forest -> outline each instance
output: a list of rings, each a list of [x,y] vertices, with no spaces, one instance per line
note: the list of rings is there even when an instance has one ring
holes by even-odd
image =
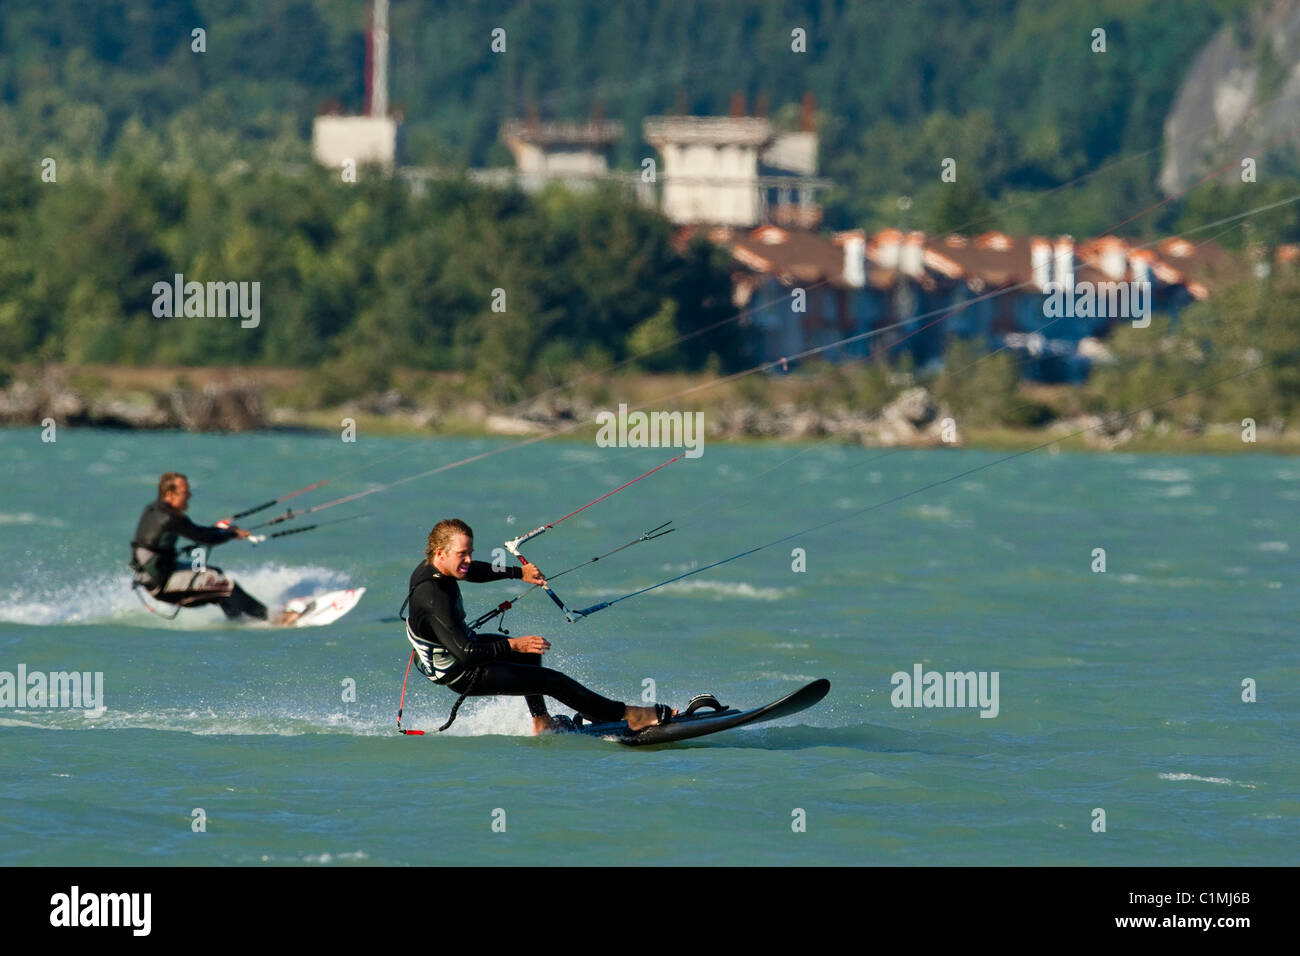
[[[663,217],[608,189],[573,195],[557,187],[531,195],[472,184],[465,169],[511,165],[497,128],[515,116],[619,118],[629,132],[610,160],[630,171],[653,150],[639,138],[642,118],[665,113],[726,114],[735,94],[791,127],[805,91],[816,96],[821,173],[836,184],[825,199],[827,227],[1098,234],[1153,205],[1120,233],[1139,241],[1195,228],[1300,192],[1295,153],[1280,149],[1262,162],[1259,184],[1209,182],[1164,205],[1155,186],[1163,123],[1187,64],[1224,23],[1249,40],[1249,1],[1057,3],[924,0],[905,4],[828,0],[646,3],[393,1],[391,102],[400,117],[399,164],[439,170],[424,196],[377,174],[351,185],[310,163],[311,118],[326,104],[361,111],[366,5],[356,0],[7,1],[0,9],[0,378],[19,362],[274,366],[318,369],[337,395],[382,385],[393,367],[461,371],[503,400],[515,383],[544,384],[635,356],[641,371],[730,371],[745,365],[745,350],[731,305],[728,256],[701,241],[680,252]],[[233,320],[160,320],[151,313],[152,285],[176,275],[261,282],[262,323],[252,330]],[[1291,203],[1212,233],[1228,248],[1300,240],[1300,204]],[[1233,292],[1221,304],[1260,317],[1294,307],[1270,282],[1259,293]],[[956,186],[939,181],[939,162],[951,155],[962,173]],[[1197,337],[1228,335],[1213,322],[1191,322]],[[1089,35],[1104,28],[1108,52],[1090,52]],[[491,52],[490,33],[505,29],[506,52]],[[1159,359],[1119,343],[1126,361]],[[806,33],[806,53],[791,49],[795,28]]]

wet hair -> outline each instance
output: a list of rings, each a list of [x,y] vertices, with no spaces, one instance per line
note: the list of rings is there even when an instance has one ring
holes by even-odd
[[[453,536],[457,534],[463,534],[472,539],[473,532],[469,525],[459,518],[450,518],[439,521],[429,533],[425,552],[427,562],[432,566],[435,550],[448,550]]]
[[[158,485],[158,498],[161,500],[168,494],[178,489],[182,480],[188,484],[188,480],[184,474],[169,471],[165,473],[160,477]]]

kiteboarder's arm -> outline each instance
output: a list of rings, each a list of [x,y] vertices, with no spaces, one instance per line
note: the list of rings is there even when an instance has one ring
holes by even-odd
[[[475,560],[471,562],[464,580],[471,583],[483,583],[500,580],[511,579],[519,579],[523,577],[521,568],[513,566],[508,566],[502,571],[498,571],[488,562]]]
[[[527,583],[546,586],[546,581],[534,564],[528,563],[521,567],[509,566],[502,571],[496,571],[489,562],[472,561],[468,572],[464,580],[473,583],[482,583],[499,580],[510,579],[521,579]]]
[[[209,527],[198,525],[182,514],[173,515],[174,528],[179,535],[201,544],[216,544],[228,541],[233,538],[247,536],[247,532],[241,532],[241,529],[233,528]]]

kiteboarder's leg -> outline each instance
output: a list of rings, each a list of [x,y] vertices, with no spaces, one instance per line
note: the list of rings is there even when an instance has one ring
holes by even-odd
[[[153,594],[157,600],[186,607],[200,606],[217,603],[228,618],[236,618],[243,614],[264,620],[267,616],[266,607],[245,592],[217,568],[207,567],[202,570],[181,570],[173,572],[160,590]]]
[[[661,722],[677,712],[663,705],[646,706],[626,705],[597,694],[560,672],[532,663],[517,663],[509,659],[497,659],[480,668],[481,674],[469,692],[470,696],[495,695],[523,696],[540,695],[551,697],[596,722],[614,722],[626,720],[631,730],[638,731]],[[557,729],[554,717],[534,715],[534,732]],[[448,684],[451,689],[464,693],[468,680],[463,674]],[[510,656],[536,657],[540,655],[522,655],[514,651]]]
[[[221,601],[220,605],[227,618],[232,619],[244,615],[262,620],[268,619],[268,612],[266,606],[254,598],[233,582],[229,582],[231,586],[231,592],[229,597]]]
[[[525,701],[533,720],[534,735],[562,729],[562,723],[549,715],[543,696],[536,694],[525,695]],[[540,667],[542,656],[537,654],[529,654],[518,652],[512,652],[510,659],[525,666]]]
[[[511,659],[496,659],[478,669],[482,672],[470,691],[472,697],[494,695],[551,697],[579,713],[601,722],[615,722],[623,719],[626,708],[622,703],[606,698],[588,689],[562,673],[533,663],[518,663]],[[463,675],[448,684],[452,689],[463,693],[468,681]],[[533,714],[535,718],[546,715],[543,703],[542,715]],[[518,655],[537,658],[540,655]]]
[[[544,699],[540,694],[525,694],[525,701],[534,722],[534,732],[540,732],[551,729],[555,729],[555,723],[549,715]],[[543,655],[513,651],[498,660],[529,666],[540,667]],[[479,635],[479,639],[490,639],[499,637],[505,639],[505,635]]]
[[[230,597],[232,584],[216,569],[207,568],[200,570],[177,570],[171,574],[161,588],[152,593],[157,600],[186,607],[200,606],[220,602]]]
[[[267,607],[243,590],[233,579],[229,577],[219,568],[209,566],[206,571],[215,575],[210,587],[219,588],[225,593],[217,602],[228,619],[233,620],[242,616],[246,616],[265,621],[268,617]]]

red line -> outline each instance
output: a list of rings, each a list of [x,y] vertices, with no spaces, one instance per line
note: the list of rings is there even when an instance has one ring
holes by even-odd
[[[315,489],[329,483],[329,479],[326,479],[294,492],[288,494],[276,499],[277,503],[287,500]]]
[[[546,526],[549,529],[573,516],[635,483],[682,458],[684,454],[675,457],[661,464],[655,468],[635,478],[592,501],[571,513]]]

